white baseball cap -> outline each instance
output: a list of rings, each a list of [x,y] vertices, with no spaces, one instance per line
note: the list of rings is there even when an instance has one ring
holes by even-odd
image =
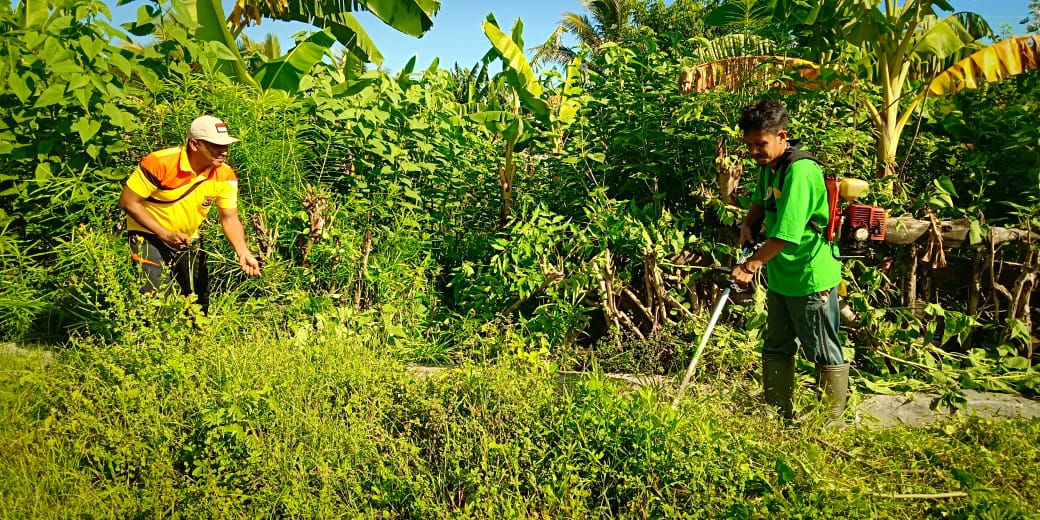
[[[188,135],[189,140],[194,139],[206,141],[213,144],[222,145],[228,145],[240,140],[230,135],[224,122],[218,118],[209,115],[199,117],[192,121]]]

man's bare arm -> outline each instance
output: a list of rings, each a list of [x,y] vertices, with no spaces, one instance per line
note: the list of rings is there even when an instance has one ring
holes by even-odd
[[[223,231],[229,242],[237,253],[241,270],[251,276],[257,276],[261,273],[259,263],[248,247],[245,238],[244,230],[237,213],[237,209],[218,208],[220,220]]]

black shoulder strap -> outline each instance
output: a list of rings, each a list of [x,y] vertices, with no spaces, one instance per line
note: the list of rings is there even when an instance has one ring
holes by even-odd
[[[776,170],[778,175],[778,180],[777,185],[782,192],[787,175],[793,163],[799,160],[806,159],[812,160],[821,166],[825,166],[822,162],[812,154],[801,149],[801,144],[800,140],[792,140],[791,144],[778,161]],[[823,231],[822,226],[810,219],[809,226],[822,235]],[[775,212],[775,205],[773,209]]]
[[[170,204],[178,202],[186,197],[196,189],[209,178],[195,183],[184,192],[180,196],[173,200],[160,200],[150,196],[145,201],[156,204]]]
[[[810,159],[822,166],[822,162],[812,154],[801,149],[797,143],[787,149],[778,161],[776,170],[779,176],[777,185],[782,191],[787,174],[794,162],[804,159]]]

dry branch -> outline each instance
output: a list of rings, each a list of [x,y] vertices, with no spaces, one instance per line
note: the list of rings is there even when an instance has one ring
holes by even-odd
[[[548,263],[543,256],[539,262],[543,276],[543,280],[539,287],[527,295],[520,298],[506,309],[502,311],[503,316],[511,314],[520,308],[523,304],[541,293],[550,286],[563,280],[565,277],[564,273]]]
[[[368,263],[372,247],[372,233],[369,229],[365,235],[358,276],[355,286],[354,305],[355,310],[359,310],[363,308],[367,308],[367,305],[363,305],[363,296],[365,293],[365,281],[367,274]]]
[[[250,217],[250,221],[256,233],[256,239],[258,243],[260,259],[266,260],[271,256],[274,251],[274,246],[276,242],[276,238],[266,227],[265,219],[261,213],[255,213]]]
[[[639,299],[637,295],[631,291],[628,287],[623,289],[623,294],[625,294],[637,309],[640,310],[643,315],[647,320],[647,321],[652,323],[654,319],[650,312],[642,303]]]
[[[941,225],[934,211],[930,211],[929,214],[930,231],[928,245],[928,249],[920,259],[926,263],[931,262],[933,269],[941,269],[947,266],[944,249]]]
[[[640,339],[645,339],[645,335],[626,313],[617,308],[615,299],[616,295],[614,289],[614,276],[610,252],[606,250],[604,256],[605,260],[602,266],[596,261],[592,261],[592,267],[597,279],[601,294],[601,307],[607,319],[619,330],[624,326]]]

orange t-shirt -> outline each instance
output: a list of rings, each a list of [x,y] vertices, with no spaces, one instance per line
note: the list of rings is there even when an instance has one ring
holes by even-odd
[[[199,238],[198,230],[214,203],[220,208],[229,209],[237,208],[238,179],[233,169],[225,163],[216,168],[210,167],[197,174],[192,170],[184,147],[174,147],[152,153],[146,156],[127,180],[126,186],[136,194],[151,199],[143,203],[146,210],[167,230],[186,234],[192,238]],[[150,232],[128,215],[128,230]],[[163,201],[175,201],[197,183],[202,183],[180,201],[163,203]]]

